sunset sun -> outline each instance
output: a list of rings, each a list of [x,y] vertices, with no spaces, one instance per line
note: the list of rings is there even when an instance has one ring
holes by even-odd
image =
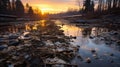
[[[42,7],[44,8],[40,8],[40,9],[42,13],[43,14],[47,13],[51,13],[55,10],[54,9],[46,7]]]

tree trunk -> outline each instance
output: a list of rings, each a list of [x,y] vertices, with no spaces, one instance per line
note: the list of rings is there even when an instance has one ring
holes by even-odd
[[[113,0],[113,8],[116,8],[117,6],[117,0]]]
[[[113,0],[108,0],[107,7],[108,5],[108,10],[111,9],[112,1]]]
[[[102,11],[102,0],[99,0],[98,6],[98,10],[101,11]]]
[[[120,9],[120,0],[118,0],[118,6]]]

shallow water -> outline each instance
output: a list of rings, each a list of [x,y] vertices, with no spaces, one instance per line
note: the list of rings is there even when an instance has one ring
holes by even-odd
[[[105,27],[100,27],[88,25],[85,26],[73,24],[69,23],[69,21],[61,20],[54,20],[55,23],[59,26],[61,26],[61,29],[64,30],[64,34],[67,36],[76,36],[76,39],[73,39],[73,42],[70,43],[74,45],[79,45],[80,47],[78,52],[76,53],[78,54],[84,59],[82,60],[76,56],[72,61],[71,59],[71,63],[76,64],[80,67],[120,67],[120,46],[118,46],[114,43],[110,44],[111,45],[105,44],[107,43],[103,40],[101,40],[101,37],[97,37],[100,35],[104,33],[107,33],[111,31],[114,31],[115,29],[112,30],[112,29]],[[10,23],[10,25],[6,26],[0,27],[0,34],[6,33],[6,34],[10,32],[12,33],[16,33],[25,31],[33,29],[35,30],[38,28],[36,27],[39,22],[40,21],[32,21],[30,22]],[[85,59],[89,57],[91,59],[91,63],[87,63],[86,64]],[[91,52],[91,49],[95,50],[97,52],[93,53]],[[95,59],[94,54],[97,55],[98,59]],[[44,21],[41,21],[41,22],[44,28]],[[90,36],[94,36],[94,38],[90,38]],[[110,54],[113,54],[113,56],[110,56]],[[32,24],[32,28],[31,26]]]
[[[80,47],[78,54],[81,55],[82,59],[83,57],[83,61],[82,61],[77,57],[72,60],[71,63],[75,63],[76,64],[80,66],[78,67],[120,67],[120,50],[119,52],[120,47],[114,44],[114,43],[110,45],[107,45],[104,40],[100,40],[102,39],[95,37],[97,38],[91,39],[90,36],[97,36],[103,33],[107,33],[113,30],[111,30],[111,29],[103,27],[86,26],[76,26],[76,24],[72,24],[68,22],[70,21],[58,21],[60,20],[56,21],[56,24],[61,25],[62,28],[60,29],[64,30],[65,35],[70,36],[70,35],[78,37],[72,41],[74,41],[75,42],[70,42],[74,45],[79,45]],[[91,49],[97,50],[96,51],[95,55],[96,53],[98,58],[99,59],[96,59],[92,56],[95,54],[91,52]],[[85,63],[85,60],[88,56],[91,60],[91,63]],[[115,56],[110,56],[111,53],[115,54],[113,55]],[[112,61],[114,62],[111,62]]]

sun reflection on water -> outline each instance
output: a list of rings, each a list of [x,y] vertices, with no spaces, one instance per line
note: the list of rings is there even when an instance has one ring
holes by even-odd
[[[29,30],[31,30],[30,24],[26,24],[25,27],[26,31]]]
[[[45,20],[42,20],[41,22],[41,26],[44,27],[46,26],[46,24]]]
[[[42,21],[39,21],[35,23],[29,23],[25,24],[25,30],[28,31],[34,30],[38,30],[38,28],[43,27],[47,26],[46,25],[46,21],[44,20],[40,20]]]
[[[79,31],[82,31],[82,28],[80,28],[73,26],[67,25],[65,25],[60,29],[64,30],[65,35],[70,36],[68,35],[76,36],[81,35],[83,34]]]

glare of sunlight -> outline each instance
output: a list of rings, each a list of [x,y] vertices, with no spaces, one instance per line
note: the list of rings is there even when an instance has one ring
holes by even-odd
[[[26,30],[31,30],[30,25],[28,24],[25,25]]]
[[[44,27],[46,26],[45,20],[42,20],[40,24],[43,28]]]

